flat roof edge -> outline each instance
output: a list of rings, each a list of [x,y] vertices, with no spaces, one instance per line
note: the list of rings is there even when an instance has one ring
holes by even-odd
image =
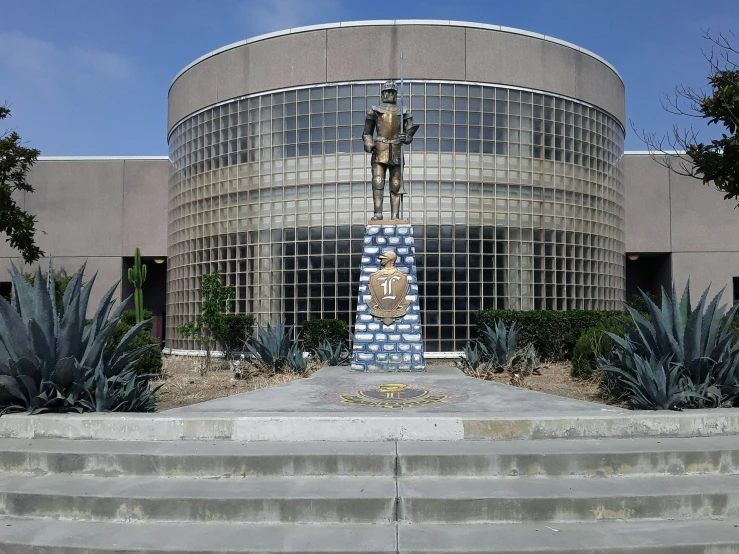
[[[118,160],[168,160],[169,156],[39,156],[37,161],[95,161]]]
[[[676,150],[660,152],[651,152],[647,150],[638,150],[636,151],[624,151],[624,155],[653,155],[657,156],[664,155],[683,155],[687,152],[683,150]]]
[[[170,84],[168,92],[180,76],[199,63],[213,56],[244,45],[287,35],[318,30],[324,30],[368,26],[416,25],[460,27],[493,31],[503,32],[536,38],[573,49],[597,60],[613,71],[625,86],[623,78],[616,68],[602,57],[588,50],[569,42],[546,35],[515,28],[481,23],[446,20],[423,20],[411,19],[409,20],[373,20],[342,22],[306,26],[287,29],[264,34],[229,44],[205,54],[192,62],[179,71]]]

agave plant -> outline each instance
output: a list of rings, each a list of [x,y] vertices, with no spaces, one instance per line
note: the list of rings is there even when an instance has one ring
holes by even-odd
[[[463,371],[467,373],[472,372],[476,372],[485,362],[484,353],[486,353],[479,343],[474,343],[465,345],[462,356],[457,359],[457,366]]]
[[[482,351],[482,356],[486,361],[490,361],[497,370],[501,371],[509,365],[516,355],[518,343],[518,331],[515,322],[507,329],[502,319],[496,321],[494,329],[487,325],[482,334],[480,344]]]
[[[685,373],[685,368],[679,364],[672,361],[672,356],[668,355],[658,359],[653,356],[647,360],[636,354],[633,359],[634,371],[626,371],[617,366],[612,366],[606,363],[600,369],[610,371],[620,376],[632,407],[637,409],[668,410],[680,409],[692,398],[700,397],[700,393],[694,392],[693,387]]]
[[[607,333],[619,347],[609,357],[597,360],[599,369],[617,374],[626,385],[633,388],[635,383],[648,383],[646,378],[638,379],[639,374],[649,370],[670,372],[669,383],[676,373],[685,380],[677,380],[688,394],[683,398],[685,407],[733,406],[739,396],[739,345],[736,341],[736,334],[730,327],[739,307],[735,306],[727,314],[724,306],[719,305],[723,289],[707,305],[708,289],[705,290],[696,306],[692,307],[688,283],[679,301],[673,286],[671,297],[663,290],[661,309],[646,294],[641,293],[648,309],[649,319],[627,305],[631,321],[623,323],[625,330],[623,336]],[[643,396],[650,399],[650,405],[665,406],[665,402],[653,397],[655,389],[646,387],[642,391]],[[671,360],[659,365],[657,360]],[[658,375],[653,378],[661,381],[662,377]],[[646,404],[639,400],[638,405]]]
[[[308,361],[304,355],[303,350],[297,341],[291,345],[285,358],[285,369],[296,374],[306,374]]]
[[[526,374],[534,373],[538,371],[541,365],[540,357],[536,349],[532,343],[529,343],[520,350],[517,353],[514,364],[518,368]]]
[[[129,299],[124,302],[110,315],[115,301],[113,297],[117,283],[105,293],[90,323],[86,325],[85,316],[95,276],[83,287],[82,280],[85,264],[72,277],[59,305],[56,299],[53,267],[50,262],[47,281],[43,278],[39,267],[32,285],[28,283],[14,265],[10,270],[14,293],[14,306],[0,298],[0,412],[19,411],[41,412],[96,411],[155,411],[154,391],[149,389],[149,375],[136,375],[134,364],[152,345],[145,346],[123,354],[137,334],[148,325],[149,320],[137,324],[126,333],[115,348],[106,353],[105,347],[114,332]]]
[[[349,359],[349,356],[342,344],[338,344],[335,348],[329,341],[323,340],[314,351],[314,355],[317,360],[330,366],[346,365]]]
[[[258,332],[256,337],[250,337],[244,344],[249,352],[253,357],[255,364],[264,370],[268,370],[276,373],[284,369],[285,363],[291,348],[290,329],[280,322],[274,325],[268,324],[265,328],[258,324]]]
[[[479,341],[473,344],[468,344],[463,351],[463,356],[458,359],[457,364],[464,372],[475,377],[485,379],[492,379],[492,374],[502,372],[506,370],[528,374],[537,371],[540,366],[540,358],[533,344],[528,344],[518,350],[518,330],[514,322],[508,330],[502,320],[497,320],[494,327],[486,326]]]

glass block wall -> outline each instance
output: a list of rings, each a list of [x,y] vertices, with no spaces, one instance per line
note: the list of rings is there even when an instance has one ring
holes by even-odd
[[[404,209],[414,226],[427,351],[456,351],[474,335],[473,312],[484,308],[535,309],[617,309],[624,296],[624,221],[622,171],[624,128],[609,114],[585,103],[540,92],[507,87],[425,81],[406,83],[406,98],[421,129],[406,152],[406,197]],[[236,290],[234,312],[255,314],[261,323],[283,321],[298,327],[307,318],[340,318],[353,325],[364,227],[372,212],[369,161],[360,141],[366,109],[379,102],[379,81],[307,87],[244,97],[205,109],[176,124],[169,137],[171,164],[168,252],[167,333],[173,348],[197,348],[194,343],[177,338],[176,328],[199,312],[199,276],[220,269]]]

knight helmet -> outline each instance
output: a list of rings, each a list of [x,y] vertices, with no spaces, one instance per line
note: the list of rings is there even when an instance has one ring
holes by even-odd
[[[381,92],[389,91],[393,91],[397,93],[398,88],[396,82],[392,80],[390,80],[383,83],[381,90]]]

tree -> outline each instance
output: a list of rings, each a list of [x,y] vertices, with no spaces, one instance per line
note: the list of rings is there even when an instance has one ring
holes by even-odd
[[[213,345],[217,343],[219,337],[223,335],[226,324],[226,317],[231,300],[236,296],[233,287],[223,284],[221,272],[217,271],[213,274],[203,275],[200,288],[201,302],[201,313],[195,317],[195,320],[182,324],[178,329],[184,338],[191,338],[198,341],[206,350],[205,363],[201,370],[201,374],[209,371],[211,366],[211,353]]]
[[[710,66],[708,81],[711,90],[710,94],[685,85],[677,86],[672,95],[666,96],[662,103],[664,109],[673,114],[703,119],[710,125],[723,126],[721,137],[705,143],[698,139],[699,133],[691,127],[686,130],[674,125],[671,133],[659,138],[653,133],[634,131],[648,147],[653,159],[676,173],[700,179],[704,185],[713,183],[716,188],[725,194],[724,198],[739,201],[739,101],[739,51],[723,33],[713,38],[707,31],[703,35],[711,44],[711,51],[703,53]],[[734,40],[739,40],[735,33],[730,33]]]
[[[34,192],[33,187],[26,182],[26,176],[40,154],[40,150],[27,148],[21,145],[21,137],[14,131],[6,132],[0,138],[0,232],[7,235],[6,242],[9,242],[11,247],[18,250],[26,263],[31,264],[45,255],[35,244],[36,224],[36,218],[22,209],[17,203],[13,195],[17,191]],[[10,116],[10,109],[6,106],[0,106],[0,120]]]

